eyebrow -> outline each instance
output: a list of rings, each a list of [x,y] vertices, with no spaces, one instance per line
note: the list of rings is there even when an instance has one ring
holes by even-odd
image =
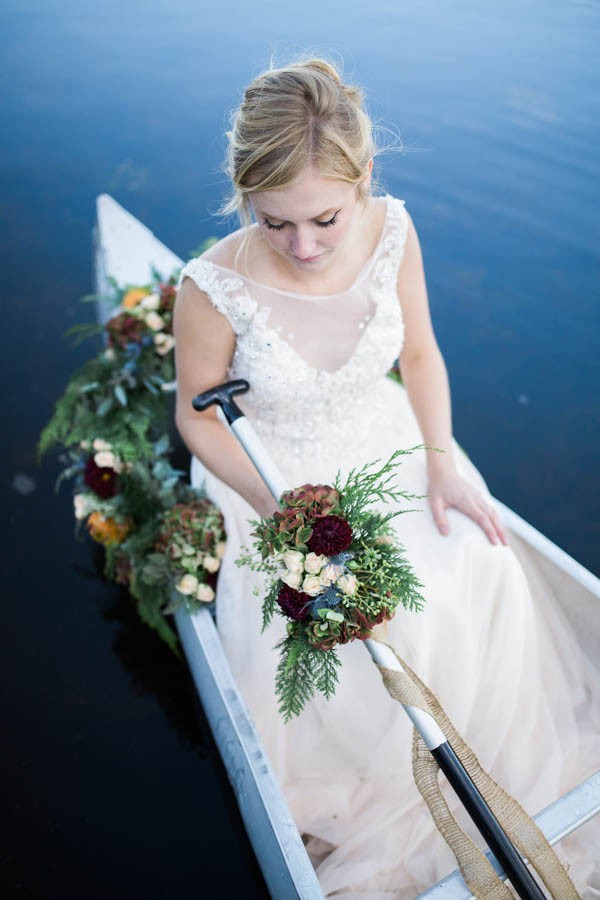
[[[312,218],[312,221],[318,220],[334,214],[342,208],[340,207],[333,207],[319,214]],[[275,220],[280,222],[284,224],[288,224],[290,220],[281,220],[278,216],[269,214],[269,213],[263,210],[259,210],[260,214],[266,218],[270,220]]]

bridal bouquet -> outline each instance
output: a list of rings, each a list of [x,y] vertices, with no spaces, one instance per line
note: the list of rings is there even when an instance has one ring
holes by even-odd
[[[351,471],[342,485],[339,472],[332,486],[307,484],[282,494],[281,509],[268,518],[253,522],[254,551],[243,554],[236,563],[268,574],[269,587],[263,601],[263,632],[276,612],[288,619],[287,636],[277,645],[281,655],[275,680],[280,711],[286,721],[298,713],[318,689],[328,700],[335,691],[340,661],[335,651],[337,645],[367,638],[374,626],[393,616],[398,604],[414,612],[423,608],[423,598],[419,592],[420,584],[407,561],[390,525],[390,521],[407,510],[398,508],[398,501],[419,498],[395,488],[393,480],[401,456],[420,448],[398,450],[377,470],[378,461]],[[375,501],[394,502],[394,508],[384,512],[372,508]]]

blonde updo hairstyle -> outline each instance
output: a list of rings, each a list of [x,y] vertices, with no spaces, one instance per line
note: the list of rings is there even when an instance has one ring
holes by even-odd
[[[253,192],[275,190],[290,186],[300,178],[307,167],[311,166],[322,176],[357,185],[360,199],[364,202],[369,193],[363,182],[369,162],[377,151],[373,137],[371,121],[364,108],[363,94],[360,88],[343,83],[337,69],[325,60],[315,58],[294,62],[287,66],[262,72],[247,88],[242,102],[232,116],[225,169],[231,180],[234,191],[220,211],[224,214],[237,213],[242,225],[249,225],[252,220],[250,196]]]

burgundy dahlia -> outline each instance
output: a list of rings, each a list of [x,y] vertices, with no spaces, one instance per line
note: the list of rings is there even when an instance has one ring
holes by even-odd
[[[310,609],[310,605],[313,599],[308,593],[298,591],[284,584],[280,589],[277,601],[284,613],[295,621],[300,621],[308,617]]]
[[[314,522],[312,534],[307,543],[309,550],[317,554],[323,554],[331,556],[344,551],[350,546],[353,536],[352,529],[346,520],[336,515],[318,517]]]
[[[112,469],[108,467],[99,467],[95,462],[93,457],[89,457],[86,464],[84,475],[84,482],[89,487],[102,499],[107,499],[113,496],[117,493],[117,473]]]
[[[125,311],[114,316],[106,323],[105,327],[109,346],[113,348],[124,348],[129,343],[139,343],[147,329],[144,323],[140,318],[130,315]]]

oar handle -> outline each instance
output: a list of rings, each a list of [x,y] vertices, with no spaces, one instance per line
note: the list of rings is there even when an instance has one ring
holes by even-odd
[[[277,502],[287,488],[285,481],[262,442],[234,400],[234,395],[247,392],[251,386],[245,379],[238,379],[212,388],[196,396],[192,401],[193,408],[200,412],[215,404],[220,406],[231,428],[261,476]]]

